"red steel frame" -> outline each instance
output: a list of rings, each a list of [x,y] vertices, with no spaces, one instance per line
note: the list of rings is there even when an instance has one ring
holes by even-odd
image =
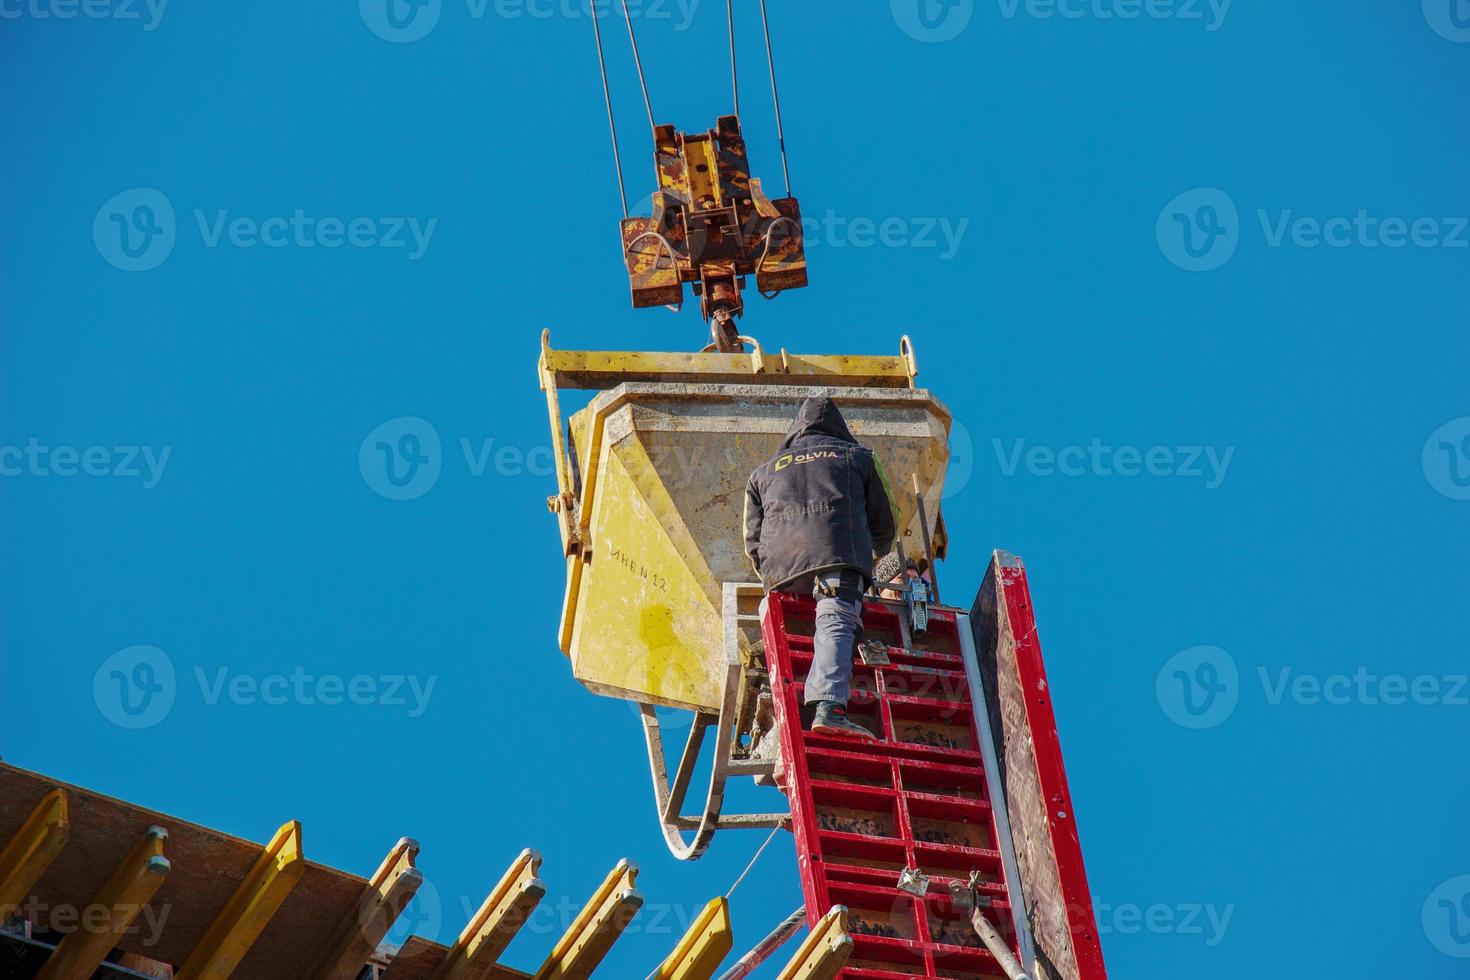
[[[1042,796],[1048,803],[1047,818],[1065,912],[1079,975],[1086,980],[1105,980],[1106,973],[1074,809],[1066,774],[1049,685],[1040,646],[1026,569],[1018,557],[999,551],[989,574],[995,578],[995,589],[1015,643],[1015,666],[1023,689],[1028,724]]]
[[[967,921],[968,914],[951,903],[947,883],[980,871],[983,892],[993,900],[987,914],[1017,952],[1004,871],[964,665],[956,610],[932,607],[928,631],[905,653],[897,608],[875,602],[864,604],[864,635],[887,643],[889,666],[855,665],[850,717],[880,736],[873,742],[809,733],[802,721],[802,682],[812,657],[813,599],[773,592],[762,625],[785,769],[780,778],[790,800],[803,892],[811,925],[833,904],[850,907],[855,952],[842,976],[851,980],[895,980],[902,977],[999,977],[1003,974]],[[1027,701],[1046,798],[1063,801],[1064,817],[1050,816],[1081,980],[1106,980],[1048,698]],[[1026,630],[1019,654],[1023,672],[1046,692],[1035,630]],[[915,866],[934,880],[923,898],[897,888],[900,870]],[[1030,613],[1023,568],[1018,587],[1004,593],[1009,614]]]

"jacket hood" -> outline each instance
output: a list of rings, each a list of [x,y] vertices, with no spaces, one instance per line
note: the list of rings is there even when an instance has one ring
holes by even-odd
[[[840,411],[830,398],[823,396],[806,398],[801,404],[796,417],[788,430],[782,445],[782,449],[788,449],[799,439],[806,436],[823,436],[857,444]]]

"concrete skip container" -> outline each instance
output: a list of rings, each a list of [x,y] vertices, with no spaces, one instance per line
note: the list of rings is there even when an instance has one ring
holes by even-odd
[[[596,694],[714,713],[720,709],[727,671],[722,604],[723,584],[757,580],[743,549],[743,495],[751,470],[775,454],[803,398],[826,394],[840,406],[856,439],[879,455],[890,480],[906,554],[922,557],[924,544],[914,486],[922,493],[936,552],[944,547],[940,502],[949,452],[950,413],[930,392],[912,388],[911,358],[798,358],[782,353],[782,370],[756,373],[761,356],[629,354],[621,372],[606,369],[611,353],[551,351],[544,344],[541,371],[551,411],[562,494],[549,502],[559,516],[569,569],[559,640],[577,679]],[[572,417],[563,442],[556,388],[606,387]],[[577,358],[603,357],[596,372],[568,367]],[[807,370],[812,364],[839,367],[837,372]]]

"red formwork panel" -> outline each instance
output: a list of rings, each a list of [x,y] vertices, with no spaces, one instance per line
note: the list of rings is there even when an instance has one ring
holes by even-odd
[[[1011,818],[1046,836],[1045,844],[1026,856],[1032,881],[1027,881],[1027,903],[1045,907],[1051,929],[1038,929],[1038,947],[1051,954],[1061,973],[1085,980],[1105,980],[1106,972],[1051,695],[1039,639],[1026,569],[1018,557],[998,550],[970,614],[982,642],[977,644],[987,687],[995,686],[990,695],[992,718],[1002,717],[1002,754],[1011,790]],[[1028,816],[1024,798],[1028,780],[1035,790]],[[1019,728],[1024,738],[1009,738]]]
[[[889,665],[856,664],[849,717],[879,737],[872,741],[809,733],[810,710],[803,710],[803,682],[811,663],[815,602],[807,597],[773,592],[762,624],[784,765],[780,781],[790,800],[804,899],[812,925],[833,904],[849,908],[855,950],[842,976],[854,980],[890,980],[900,977],[985,978],[1005,976],[968,923],[968,914],[950,902],[948,884],[980,872],[982,890],[994,901],[987,914],[1018,954],[992,803],[966,675],[957,610],[932,607],[928,631],[915,636],[908,652],[904,650],[898,608],[875,602],[864,604],[864,640],[879,639],[887,646]],[[923,897],[897,888],[900,873],[910,866],[931,877],[931,886]],[[1082,971],[1084,980],[1104,980],[1099,953],[1096,971]]]

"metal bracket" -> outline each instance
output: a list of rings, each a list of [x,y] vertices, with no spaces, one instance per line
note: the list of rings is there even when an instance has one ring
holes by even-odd
[[[857,647],[857,652],[862,663],[868,666],[887,666],[891,664],[887,644],[877,640],[866,640],[859,643]]]
[[[927,894],[930,882],[930,878],[917,867],[906,867],[900,874],[896,887],[901,890],[922,898]]]
[[[695,860],[704,854],[715,832],[721,829],[768,829],[789,825],[789,813],[722,814],[725,787],[730,775],[769,776],[774,772],[776,759],[734,759],[742,679],[742,667],[739,652],[740,623],[750,618],[739,611],[742,597],[748,601],[764,594],[758,585],[743,583],[725,583],[723,609],[726,667],[721,707],[717,715],[696,711],[685,746],[672,780],[668,772],[660,721],[654,705],[639,704],[659,818],[670,853],[680,860]],[[709,728],[715,728],[714,753],[704,805],[700,816],[686,816],[681,813]],[[693,839],[685,840],[684,831],[693,831]]]
[[[911,628],[914,633],[922,633],[928,630],[929,606],[931,597],[928,583],[921,576],[908,579],[907,587],[903,593],[903,599]]]
[[[997,961],[1009,980],[1031,980],[1000,933],[983,911],[993,905],[993,899],[979,891],[980,876],[978,872],[972,871],[967,885],[955,880],[949,886],[952,903],[958,908],[969,913],[971,923],[987,949]]]

